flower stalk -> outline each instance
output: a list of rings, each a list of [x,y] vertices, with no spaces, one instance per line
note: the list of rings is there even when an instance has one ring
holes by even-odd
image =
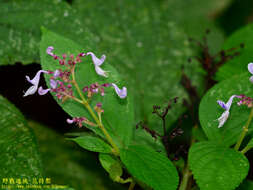
[[[72,79],[72,83],[75,87],[82,101],[81,102],[89,112],[97,124],[100,129],[101,129],[105,136],[107,140],[113,148],[113,152],[117,157],[119,154],[119,150],[117,146],[113,141],[113,140],[103,125],[101,121],[96,115],[90,106],[88,102],[83,95],[81,90],[78,85],[75,79],[75,75],[74,70],[75,67],[73,67],[73,69],[71,71]]]
[[[240,147],[242,142],[243,142],[244,139],[248,131],[249,126],[253,118],[253,108],[251,108],[251,112],[250,113],[247,121],[245,125],[244,127],[243,125],[243,131],[242,131],[238,140],[234,148],[235,150],[239,150]]]

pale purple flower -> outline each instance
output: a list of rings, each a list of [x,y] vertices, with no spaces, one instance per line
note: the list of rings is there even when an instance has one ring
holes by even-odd
[[[53,56],[55,56],[52,52],[52,50],[55,48],[53,46],[49,46],[46,51],[48,55],[55,57]]]
[[[127,89],[128,88],[124,87],[121,89],[119,89],[119,88],[116,84],[112,83],[111,85],[113,86],[117,94],[121,99],[126,98],[127,94]]]
[[[229,116],[229,112],[227,109],[226,111],[222,113],[222,115],[218,118],[219,124],[218,128],[220,128],[224,125],[227,120]]]
[[[26,76],[27,81],[31,83],[33,85],[25,92],[26,93],[22,96],[25,97],[29,95],[32,95],[33,94],[37,91],[40,79],[41,72],[42,73],[48,73],[47,71],[43,70],[39,70],[36,74],[34,78],[31,80],[29,76]]]
[[[248,66],[248,71],[253,75],[253,63],[249,63]],[[252,75],[249,80],[253,83],[253,77]]]
[[[47,94],[50,90],[48,87],[48,89],[44,89],[41,87],[39,87],[38,92],[39,95],[43,95]]]
[[[66,120],[68,124],[70,124],[74,123],[74,122],[73,118],[72,120],[70,119],[68,119]]]
[[[227,120],[229,116],[229,112],[234,98],[236,97],[236,98],[240,97],[237,95],[232,95],[229,99],[227,103],[222,102],[224,101],[218,100],[217,103],[225,110],[219,118],[218,117],[219,124],[218,128],[220,128],[224,125]]]
[[[57,81],[53,79],[50,79],[50,85],[52,89],[55,89],[57,86]]]
[[[103,54],[100,59],[96,57],[94,53],[90,52],[89,52],[85,55],[90,55],[92,58],[93,63],[95,67],[95,70],[97,74],[104,77],[108,77],[108,72],[103,70],[100,66],[102,65],[106,58],[105,54],[104,56]]]
[[[60,76],[60,72],[57,68],[57,71],[56,69],[53,75],[54,78],[56,78]]]

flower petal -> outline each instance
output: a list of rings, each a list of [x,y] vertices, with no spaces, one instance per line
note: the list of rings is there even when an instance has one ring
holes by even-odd
[[[55,70],[53,77],[56,78],[60,76],[60,72],[57,68],[57,70]]]
[[[227,110],[230,110],[230,108],[232,104],[234,98],[239,96],[237,95],[232,95],[229,99],[227,103],[226,104]]]
[[[219,124],[218,128],[220,128],[224,125],[227,120],[229,116],[229,112],[227,109],[226,111],[222,113],[222,115],[218,118]]]
[[[46,51],[48,55],[53,56],[55,55],[53,54],[52,51],[54,48],[53,46],[49,46]]]
[[[92,59],[93,62],[95,66],[99,66],[102,65],[106,58],[105,54],[104,56],[103,54],[100,59],[96,57],[94,53],[90,52],[88,52],[87,55],[91,55]]]
[[[118,88],[118,86],[116,84],[112,83],[112,85],[114,88],[118,96],[123,99],[124,98],[126,98],[127,94],[127,88],[125,87],[122,88],[122,90]]]
[[[219,100],[217,102],[223,109],[227,110],[227,106],[226,105],[223,101]]]
[[[72,124],[74,121],[75,120],[68,119],[66,120],[68,124]]]
[[[104,77],[108,77],[108,73],[109,72],[105,71],[98,66],[95,65],[95,70],[97,74]]]
[[[40,78],[40,74],[43,73],[48,73],[48,72],[44,70],[40,70],[36,73],[35,77],[31,80],[29,76],[26,76],[27,81],[36,86],[38,86]]]
[[[57,81],[53,79],[50,79],[50,85],[52,89],[55,89],[57,86]]]
[[[27,97],[26,96],[34,94],[37,90],[38,86],[32,85],[25,93],[23,96],[23,97]]]
[[[44,89],[41,87],[39,87],[38,91],[39,95],[43,95],[47,94],[50,90],[51,89]]]
[[[249,81],[253,83],[253,76],[251,76],[249,80],[251,80]]]
[[[253,63],[249,63],[248,66],[248,70],[252,75],[253,73]]]

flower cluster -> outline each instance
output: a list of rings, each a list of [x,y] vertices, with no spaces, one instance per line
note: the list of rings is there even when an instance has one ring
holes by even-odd
[[[225,123],[227,120],[229,116],[229,112],[234,98],[236,98],[240,99],[237,103],[238,106],[245,105],[249,108],[252,108],[253,106],[253,98],[249,97],[246,96],[242,94],[243,95],[232,95],[229,99],[227,103],[222,102],[224,101],[218,100],[217,103],[225,110],[222,114],[218,119],[219,123],[218,128],[222,127]],[[248,66],[248,70],[253,76],[253,63],[249,63]],[[252,75],[249,79],[253,84],[253,77]]]
[[[59,64],[65,68],[61,69],[58,69],[54,71],[39,70],[33,79],[28,76],[26,76],[27,81],[33,85],[25,92],[23,96],[25,97],[29,95],[35,94],[37,91],[39,95],[45,95],[50,91],[54,93],[57,98],[63,102],[70,98],[78,100],[73,94],[73,90],[72,88],[76,83],[73,76],[74,75],[75,65],[82,62],[81,58],[87,56],[91,56],[95,71],[100,76],[104,77],[108,77],[108,71],[104,71],[101,67],[105,60],[106,56],[102,54],[101,58],[97,58],[94,53],[90,52],[84,53],[79,53],[76,57],[72,54],[68,57],[65,53],[61,57],[53,53],[54,48],[50,45],[45,52],[50,56],[52,56],[54,60],[58,60]],[[89,99],[95,94],[100,93],[101,97],[105,95],[105,88],[113,87],[117,95],[122,99],[127,97],[127,90],[126,86],[121,89],[114,83],[105,83],[100,85],[96,81],[96,83],[83,87],[83,92]],[[50,88],[44,89],[41,85],[39,88],[40,77],[42,73],[50,75]],[[83,122],[84,123],[95,126],[96,125],[90,122],[85,118],[83,117],[78,117],[66,120],[69,123],[77,123],[80,128]],[[94,109],[99,114],[103,113],[102,104],[98,102]]]

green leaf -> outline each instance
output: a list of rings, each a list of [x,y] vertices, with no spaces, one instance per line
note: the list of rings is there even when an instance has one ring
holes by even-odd
[[[165,5],[160,1],[148,1],[144,0],[134,1],[129,0],[123,1],[108,0],[106,4],[101,0],[87,0],[85,4],[80,0],[74,0],[73,5],[83,16],[83,20],[86,26],[93,32],[99,36],[98,48],[110,58],[110,63],[117,68],[128,84],[129,90],[134,95],[135,105],[136,121],[144,120],[152,127],[162,131],[160,127],[161,120],[152,113],[152,109],[153,105],[158,105],[165,106],[172,97],[180,97],[178,104],[174,105],[173,109],[169,110],[167,122],[168,127],[186,110],[182,105],[182,100],[188,96],[184,89],[180,84],[182,64],[193,81],[194,85],[201,83],[201,76],[195,74],[197,65],[196,63],[189,65],[187,62],[187,58],[192,55],[192,51],[187,40],[185,33],[174,21],[175,17],[168,18],[167,16],[170,12],[166,1]]]
[[[25,64],[35,62],[39,62],[39,43],[41,36],[40,28],[42,25],[58,33],[71,39],[78,39],[81,45],[85,45],[84,39],[88,37],[83,32],[87,30],[81,19],[78,15],[77,11],[75,10],[65,2],[61,0],[43,0],[39,1],[29,0],[18,1],[14,0],[6,1],[1,0],[0,3],[1,14],[0,29],[1,30],[0,37],[0,64],[13,64],[18,61]]]
[[[223,46],[224,49],[228,49],[238,47],[238,52],[240,52],[240,54],[232,59],[228,61],[222,66],[220,68],[216,74],[215,80],[216,79],[219,81],[226,79],[238,74],[245,72],[247,68],[248,63],[252,62],[253,41],[253,34],[252,36],[253,30],[253,24],[249,24],[233,33],[225,42]],[[239,47],[242,42],[244,44],[244,48],[240,49]]]
[[[120,149],[120,157],[122,161],[132,176],[150,186],[156,190],[176,190],[178,183],[178,176],[176,168],[168,158],[162,154],[155,151],[146,146],[139,145],[133,145],[126,149]]]
[[[107,176],[105,171],[100,167],[97,157],[93,152],[85,151],[81,148],[75,143],[66,140],[63,135],[57,133],[51,129],[46,126],[30,120],[29,124],[33,129],[38,140],[38,144],[42,160],[44,166],[45,176],[50,177],[53,183],[71,186],[77,190],[82,189],[89,190],[100,189],[106,190],[117,189],[121,190],[125,188],[112,182]]]
[[[94,136],[95,135],[86,134],[86,135],[79,137],[75,138],[71,138],[68,140],[72,140],[74,141],[83,148],[89,150],[89,151],[105,153],[111,153],[112,151],[112,150],[111,146],[106,143],[106,142],[102,140],[98,137]]]
[[[108,172],[112,180],[114,180],[114,181],[120,178],[123,172],[121,164],[119,160],[119,159],[114,156],[107,154],[99,154],[99,160],[104,169]]]
[[[37,178],[42,177],[42,170],[41,161],[38,153],[37,148],[36,142],[33,134],[27,124],[23,116],[17,108],[6,99],[1,96],[0,97],[0,152],[1,152],[0,163],[1,170],[0,174],[1,184],[3,178],[27,178],[31,182],[33,178]]]
[[[250,110],[246,105],[239,106],[235,103],[240,100],[235,98],[231,107],[229,117],[223,127],[218,128],[218,119],[225,110],[217,104],[217,100],[221,100],[227,102],[230,96],[244,94],[250,97],[253,93],[253,84],[249,81],[250,73],[243,73],[245,74],[238,75],[221,82],[216,85],[208,91],[201,101],[199,109],[199,117],[201,125],[205,133],[209,140],[213,140],[218,142],[226,146],[232,145],[238,140],[239,136],[242,131],[242,128],[245,124],[248,118]],[[251,123],[249,127],[249,133],[251,133],[253,129],[253,123]]]
[[[189,160],[190,168],[192,171],[197,183],[200,188],[204,190],[212,190],[216,189],[223,190],[232,190],[236,188],[243,180],[247,176],[249,168],[249,164],[247,158],[241,153],[223,146],[217,144],[213,142],[201,142],[193,145],[190,149],[189,156]]]
[[[127,146],[130,142],[132,137],[133,127],[133,120],[134,115],[133,111],[133,104],[131,100],[131,93],[128,93],[127,98],[123,99],[119,98],[112,87],[110,87],[105,89],[105,96],[96,95],[92,97],[90,104],[92,108],[99,102],[101,102],[104,110],[105,110],[102,116],[103,123],[111,136],[115,142],[119,147]],[[54,53],[58,55],[65,53],[69,55],[72,54],[76,55],[86,50],[86,46],[88,47],[92,45],[92,42],[87,40],[85,46],[81,47],[76,43],[57,34],[49,31],[43,28],[43,34],[41,44],[41,62],[43,70],[55,70],[61,68],[57,61],[56,61],[50,56],[46,54],[46,50],[48,46],[52,46],[55,48]],[[90,85],[96,82],[100,84],[107,83],[114,83],[118,84],[120,88],[124,85],[123,84],[117,72],[110,64],[110,58],[109,56],[102,66],[103,70],[109,71],[110,75],[108,78],[100,77],[95,71],[94,66],[91,60],[90,56],[83,58],[83,62],[76,65],[76,80],[80,88]],[[83,105],[74,101],[70,99],[62,104],[55,96],[55,98],[59,104],[67,113],[73,117],[85,117],[92,121],[94,121],[90,114]],[[91,127],[89,128],[102,137],[104,136],[101,130],[97,127]],[[49,87],[49,76],[45,76],[48,85]],[[78,97],[80,97],[75,89],[73,94]]]

